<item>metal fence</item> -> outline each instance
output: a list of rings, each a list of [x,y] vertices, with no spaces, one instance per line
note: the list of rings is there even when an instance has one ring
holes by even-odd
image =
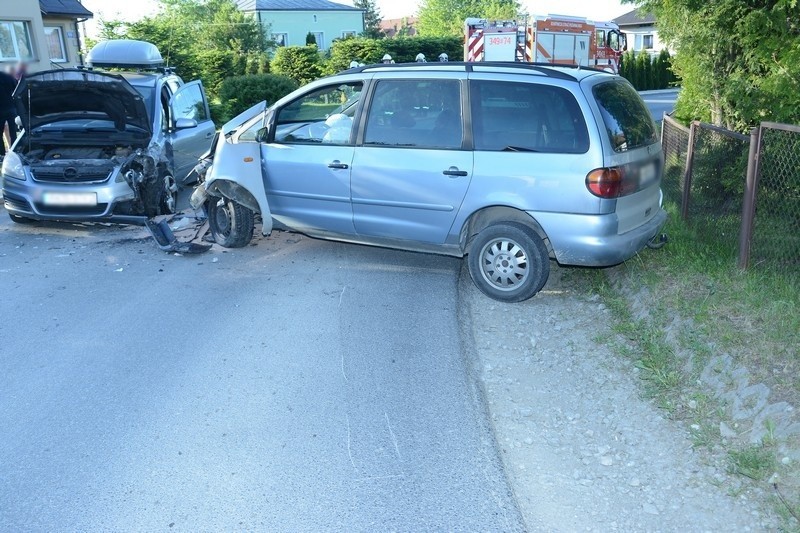
[[[682,218],[695,230],[699,239],[715,253],[738,257],[738,265],[744,269],[751,265],[784,271],[797,269],[800,264],[800,127],[764,122],[748,136],[701,122],[694,122],[687,128],[666,115],[662,124],[662,142],[665,158],[665,167],[663,187],[665,198],[679,206]]]

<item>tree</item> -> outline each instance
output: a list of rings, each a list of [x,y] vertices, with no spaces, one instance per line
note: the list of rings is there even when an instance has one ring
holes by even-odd
[[[300,85],[304,85],[316,79],[322,75],[322,63],[320,54],[318,48],[314,45],[309,46],[292,46],[279,48],[271,64],[272,71],[276,74],[285,76],[294,80]]]
[[[800,123],[800,19],[796,0],[716,0],[712,2],[700,2],[696,0],[634,0],[640,9],[655,15],[661,38],[678,52],[672,59],[672,71],[681,79],[683,88],[677,104],[677,115],[684,120],[701,119],[722,126],[743,131],[762,120]]]
[[[318,43],[317,43],[315,35],[313,33],[309,32],[306,37],[306,45],[308,46],[312,45],[316,46]]]
[[[462,36],[464,31],[464,20],[470,17],[485,18],[493,20],[512,20],[518,18],[522,9],[518,0],[422,0],[419,10],[418,30],[421,36]]]
[[[385,36],[380,27],[382,21],[382,17],[376,3],[376,0],[354,0],[353,6],[364,11],[364,29],[363,36],[370,38],[381,38]]]
[[[265,30],[253,17],[242,12],[232,0],[160,0],[160,8],[157,14],[132,23],[116,21],[101,21],[101,36],[108,38],[125,38],[149,41],[157,46],[168,65],[176,67],[180,75],[186,79],[201,79],[211,95],[216,95],[221,82],[226,78],[254,71],[265,71],[271,43],[265,38]]]

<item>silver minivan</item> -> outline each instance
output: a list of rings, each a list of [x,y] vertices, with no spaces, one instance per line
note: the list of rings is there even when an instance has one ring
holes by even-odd
[[[565,265],[610,266],[634,256],[658,235],[666,220],[660,188],[663,157],[653,118],[632,86],[619,76],[583,68],[549,67],[516,63],[445,63],[359,67],[309,84],[267,108],[264,102],[228,123],[219,134],[207,171],[193,198],[195,206],[206,202],[212,234],[219,244],[230,247],[245,246],[253,236],[255,213],[261,214],[264,235],[270,234],[274,223],[312,236],[387,247],[466,257],[473,281],[485,294],[502,301],[522,301],[536,294],[548,279],[550,259]]]

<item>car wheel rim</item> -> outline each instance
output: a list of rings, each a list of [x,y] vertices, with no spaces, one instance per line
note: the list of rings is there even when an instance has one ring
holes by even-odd
[[[227,203],[225,203],[221,206],[217,206],[215,213],[215,219],[216,225],[220,234],[226,237],[230,235],[232,227],[232,215]]]
[[[529,262],[525,250],[514,240],[506,238],[500,238],[489,241],[480,252],[481,270],[483,278],[493,287],[502,291],[513,291],[519,289],[529,277]]]
[[[165,198],[166,207],[169,213],[175,213],[177,205],[177,196],[178,188],[177,183],[171,175],[164,176],[164,185],[166,193],[166,200]]]

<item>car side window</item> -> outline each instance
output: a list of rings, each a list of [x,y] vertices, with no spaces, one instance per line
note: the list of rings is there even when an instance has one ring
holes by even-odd
[[[589,148],[588,129],[576,98],[567,90],[559,87],[533,83],[474,80],[470,82],[475,149],[483,151],[520,151],[554,153],[585,153]]]
[[[364,145],[375,146],[451,149],[461,149],[463,140],[463,131],[460,81],[456,80],[383,80],[378,82],[368,114]]]
[[[287,144],[321,144],[348,145],[352,144],[352,134],[355,115],[364,85],[358,82],[325,87],[314,91],[291,102],[279,110],[276,121],[275,142]]]
[[[174,115],[173,120],[184,118],[196,120],[199,123],[209,119],[206,108],[205,100],[201,89],[199,85],[194,85],[181,88],[175,95],[172,102],[172,107]]]

